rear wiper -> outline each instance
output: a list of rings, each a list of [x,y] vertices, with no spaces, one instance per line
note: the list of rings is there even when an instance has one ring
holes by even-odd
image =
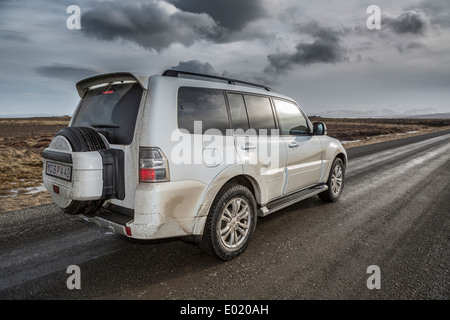
[[[119,128],[119,126],[118,125],[110,124],[101,124],[95,123],[90,125],[95,128]]]

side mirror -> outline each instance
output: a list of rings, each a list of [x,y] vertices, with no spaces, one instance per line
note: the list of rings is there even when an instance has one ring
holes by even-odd
[[[313,135],[326,135],[327,133],[327,129],[325,124],[321,122],[315,122],[313,125]]]

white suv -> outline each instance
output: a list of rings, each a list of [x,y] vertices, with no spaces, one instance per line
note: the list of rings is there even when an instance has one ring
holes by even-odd
[[[140,75],[128,73],[114,73],[95,76],[78,82],[76,86],[81,99],[68,127],[59,131],[43,154],[43,180],[55,203],[68,214],[81,214],[88,220],[128,237],[140,239],[179,238],[187,237],[196,242],[206,252],[227,261],[245,250],[254,232],[258,216],[265,216],[306,198],[316,195],[327,201],[336,201],[342,194],[347,155],[340,142],[326,135],[326,126],[322,123],[312,124],[295,101],[265,86],[226,78],[167,69],[162,75]]]

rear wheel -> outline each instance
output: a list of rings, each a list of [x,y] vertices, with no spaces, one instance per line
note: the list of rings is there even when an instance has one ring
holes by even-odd
[[[244,186],[237,184],[226,184],[219,193],[213,203],[206,223],[202,239],[199,245],[202,250],[206,253],[224,260],[231,260],[246,249],[254,232],[256,225],[256,202],[252,193]]]
[[[70,146],[70,151],[79,152],[97,151],[107,149],[107,142],[105,142],[98,132],[91,128],[85,127],[66,127],[59,131],[54,138],[55,144],[54,148],[63,143],[58,142],[58,139],[65,138]],[[55,202],[65,213],[73,215],[80,214],[86,214],[98,210],[103,204],[104,200],[80,201],[63,198],[57,194],[52,195]]]
[[[320,199],[326,201],[330,202],[334,202],[338,200],[342,193],[344,185],[345,167],[344,163],[340,158],[336,158],[333,162],[327,183],[328,189],[318,195]]]

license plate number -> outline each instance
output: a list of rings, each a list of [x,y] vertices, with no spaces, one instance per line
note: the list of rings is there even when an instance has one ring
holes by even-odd
[[[72,167],[70,166],[60,164],[48,161],[47,160],[46,170],[46,174],[52,176],[60,178],[64,180],[71,181],[72,175]]]

